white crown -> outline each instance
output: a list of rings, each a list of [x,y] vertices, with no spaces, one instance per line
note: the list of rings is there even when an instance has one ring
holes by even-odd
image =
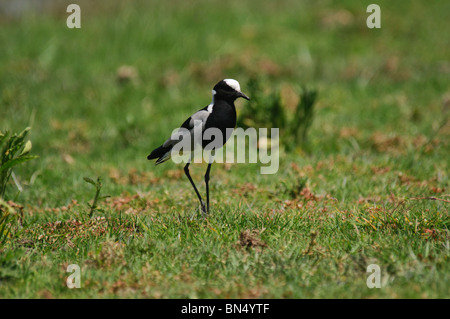
[[[241,92],[239,82],[233,79],[226,79],[224,80],[226,84],[235,90],[239,92]]]

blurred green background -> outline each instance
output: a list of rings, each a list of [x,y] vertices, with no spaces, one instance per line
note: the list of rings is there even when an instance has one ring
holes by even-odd
[[[22,194],[35,204],[45,196],[49,205],[63,204],[78,192],[73,188],[81,183],[81,175],[102,175],[102,169],[109,165],[123,169],[131,167],[151,169],[145,159],[148,152],[155,147],[192,112],[208,104],[212,86],[222,78],[234,78],[240,81],[243,92],[249,79],[255,77],[264,81],[266,89],[282,88],[288,107],[297,86],[306,85],[319,90],[315,120],[310,133],[313,154],[332,155],[370,148],[374,133],[380,132],[382,138],[400,138],[402,143],[411,144],[412,139],[430,135],[443,117],[443,102],[448,110],[450,38],[443,33],[448,29],[449,3],[417,1],[411,3],[380,1],[382,29],[368,29],[366,25],[368,1],[264,1],[170,1],[78,1],[81,8],[81,29],[69,29],[66,25],[68,1],[2,1],[0,38],[2,45],[0,60],[0,128],[18,131],[28,125],[32,126],[33,153],[41,156],[20,177],[28,179],[33,172],[37,172],[36,186]],[[428,156],[439,161],[448,156],[448,141]],[[413,169],[420,173],[429,168],[429,164],[418,163]],[[54,197],[45,195],[54,191],[55,182],[59,186]],[[238,101],[238,111],[246,106]]]
[[[76,1],[81,6],[81,29],[66,28],[67,6],[74,1],[0,0],[0,129],[18,132],[31,125],[32,154],[40,157],[17,167],[5,194],[25,207],[30,233],[17,231],[14,240],[4,251],[20,251],[31,239],[36,254],[44,252],[59,262],[72,262],[76,252],[54,252],[37,239],[45,223],[68,219],[83,211],[82,207],[66,208],[75,199],[81,204],[92,199],[93,189],[82,177],[103,177],[103,193],[132,204],[130,216],[146,218],[148,228],[169,225],[168,230],[144,233],[152,238],[151,254],[159,257],[152,249],[173,249],[174,268],[158,268],[161,291],[147,293],[151,296],[312,297],[373,296],[448,297],[448,194],[450,75],[449,1],[375,1],[381,7],[381,30],[366,27],[368,1],[258,1],[254,0],[204,1]],[[170,161],[156,168],[145,157],[191,114],[210,103],[212,86],[223,78],[236,78],[246,94],[252,80],[258,80],[261,86],[260,101],[278,91],[285,114],[292,116],[302,86],[318,90],[313,122],[309,130],[307,147],[292,140],[285,146],[281,129],[280,171],[274,175],[259,175],[259,164],[214,165],[212,172],[213,226],[226,234],[217,242],[208,225],[181,224],[170,216],[194,213],[198,205],[181,168]],[[247,281],[247,273],[238,273],[245,259],[231,246],[244,229],[257,228],[270,227],[261,237],[268,242],[265,264],[277,265],[269,277],[261,265]],[[359,270],[341,275],[347,264],[358,269],[359,256],[371,256],[389,265],[391,278],[404,278],[387,290],[367,290],[364,281],[354,287],[354,280],[366,274]],[[195,238],[202,238],[223,256],[237,256],[235,266],[222,262],[230,277],[211,277],[196,256],[208,256],[197,251]],[[304,274],[318,270],[308,247],[310,230],[318,230],[320,270],[308,285],[284,285],[288,281],[305,280]],[[31,296],[45,296],[45,287],[58,287],[49,294],[65,293],[58,280],[47,274],[31,288]],[[142,264],[132,258],[145,256],[147,241],[142,239],[141,248],[127,248],[128,262],[141,272]],[[183,273],[193,270],[194,284],[176,291],[173,271]],[[103,237],[92,242],[80,239],[81,257],[91,259]],[[397,211],[396,205],[410,197],[434,197],[440,200],[410,201],[411,205]],[[434,259],[423,259],[420,270],[412,253],[431,251]],[[124,212],[110,203],[105,204],[106,216],[115,216]],[[206,166],[191,165],[195,181],[200,180]],[[178,227],[192,235],[186,243],[177,241]],[[306,250],[301,260],[306,272],[299,276],[297,253]],[[246,101],[237,101],[237,115],[245,113]],[[31,269],[45,270],[45,263],[30,261]],[[11,288],[9,294],[19,297],[25,289]],[[152,265],[169,265],[168,260],[156,261]],[[256,281],[259,293],[248,291]],[[126,282],[140,282],[115,274]],[[259,262],[258,252],[248,260]],[[379,216],[383,214],[393,217],[389,222]],[[19,194],[15,183],[19,183],[24,190]],[[240,219],[235,224],[225,218]],[[95,290],[82,292],[96,296]],[[18,270],[18,278],[27,278]],[[266,218],[274,223],[267,227]]]

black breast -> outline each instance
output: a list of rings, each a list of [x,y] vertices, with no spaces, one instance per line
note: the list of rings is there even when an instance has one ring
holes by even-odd
[[[205,126],[205,131],[209,128],[218,128],[221,132],[223,137],[221,141],[217,141],[217,145],[223,146],[231,135],[232,131],[236,125],[236,111],[234,103],[221,100],[215,102],[211,113],[208,117]],[[209,139],[203,139],[203,147],[209,144],[216,139],[212,136],[210,141]]]

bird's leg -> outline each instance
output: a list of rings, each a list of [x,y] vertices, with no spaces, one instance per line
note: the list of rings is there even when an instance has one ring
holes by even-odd
[[[212,163],[209,163],[206,171],[205,178],[206,189],[207,203],[207,212],[209,215],[209,210],[210,206],[209,201],[209,187],[210,171]]]
[[[201,204],[202,213],[205,215],[206,214],[206,210],[205,205],[194,183],[191,177],[189,172],[189,168],[190,162],[189,162],[185,165],[184,170],[184,171],[194,189],[199,200]]]
[[[210,172],[211,166],[214,161],[215,157],[215,149],[213,149],[209,157],[208,166],[205,175],[206,192],[207,198],[207,213],[209,214],[210,209],[209,198],[209,188]]]

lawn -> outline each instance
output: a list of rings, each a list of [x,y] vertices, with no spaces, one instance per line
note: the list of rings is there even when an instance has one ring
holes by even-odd
[[[66,25],[68,1],[42,1],[28,12],[10,11],[5,3],[0,4],[0,131],[20,132],[26,127],[32,127],[27,138],[32,142],[31,154],[39,157],[15,167],[3,198],[12,211],[0,235],[0,298],[450,298],[449,190],[450,126],[450,38],[445,33],[449,28],[450,1],[376,1],[381,9],[381,29],[369,29],[366,25],[368,1],[227,1],[77,1],[81,8],[81,29],[69,29]],[[256,79],[261,88],[250,97],[264,102],[278,93],[281,109],[292,118],[302,86],[318,91],[307,142],[290,138],[280,127],[280,166],[276,174],[260,174],[261,164],[214,164],[211,171],[211,213],[205,220],[200,213],[197,200],[180,164],[169,162],[156,166],[145,157],[191,114],[210,103],[212,86],[224,77],[237,79],[246,94]],[[81,289],[68,289],[66,282],[68,265],[79,265]],[[191,164],[191,173],[203,195],[206,164]],[[381,288],[368,288],[368,265],[379,266]],[[99,200],[90,215],[96,188],[83,178],[102,181]],[[244,114],[249,102],[240,99],[236,103],[238,116]],[[280,113],[268,117],[278,124]],[[8,208],[3,203],[0,210],[4,215]],[[253,127],[264,127],[255,120]]]

